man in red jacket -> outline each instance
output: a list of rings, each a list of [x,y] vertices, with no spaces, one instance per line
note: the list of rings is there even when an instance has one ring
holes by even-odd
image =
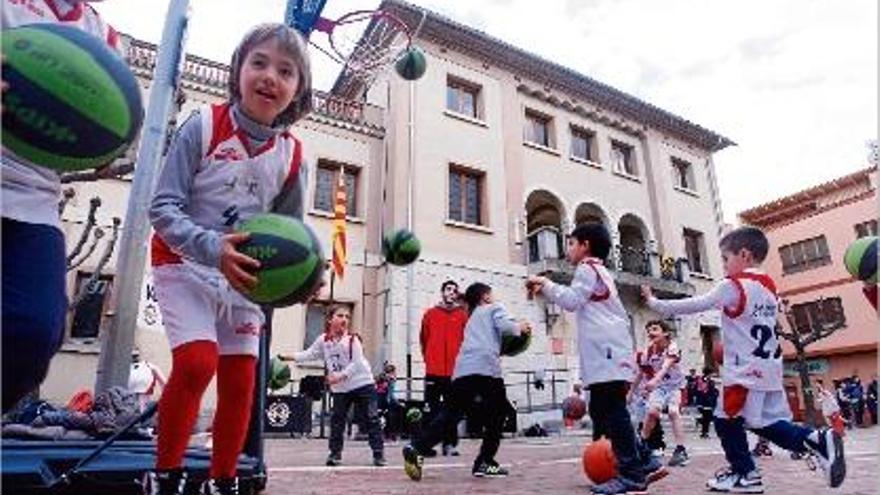
[[[441,286],[442,299],[439,304],[427,310],[423,316],[420,335],[421,348],[426,368],[425,385],[425,400],[433,416],[451,397],[451,378],[456,360],[463,338],[464,330],[468,317],[467,311],[459,305],[458,283],[448,279]],[[444,436],[442,451],[444,455],[459,456],[456,449],[458,438],[455,425],[451,425]]]

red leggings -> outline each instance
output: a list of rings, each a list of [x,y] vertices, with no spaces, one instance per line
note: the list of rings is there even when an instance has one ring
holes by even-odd
[[[198,416],[201,399],[213,376],[217,373],[217,406],[212,429],[213,447],[210,471],[211,478],[225,478],[235,476],[237,461],[246,437],[252,401],[256,367],[256,358],[249,355],[218,355],[217,343],[209,341],[195,341],[177,347],[172,351],[173,361],[171,374],[159,402],[158,431],[158,452],[156,468],[160,470],[182,468],[183,457]]]

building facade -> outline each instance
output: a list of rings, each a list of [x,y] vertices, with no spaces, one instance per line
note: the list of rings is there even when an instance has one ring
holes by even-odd
[[[862,294],[863,283],[853,278],[846,270],[842,260],[847,247],[857,238],[877,234],[877,170],[875,166],[741,212],[739,216],[742,221],[762,228],[767,234],[771,246],[764,267],[776,282],[779,296],[790,312],[791,318],[780,318],[789,332],[793,322],[796,331],[808,333],[812,327],[819,325],[840,326],[837,331],[807,348],[808,367],[811,377],[822,378],[828,387],[833,381],[856,375],[866,384],[877,375],[878,320],[876,312]],[[790,397],[798,397],[797,409],[803,409],[800,380],[793,362],[794,348],[784,341],[785,385]]]
[[[427,74],[415,82],[404,81],[390,70],[380,75],[368,91],[341,75],[331,93],[319,95],[318,110],[294,129],[306,146],[310,167],[307,220],[330,245],[332,188],[341,167],[345,172],[350,194],[348,230],[349,265],[344,279],[336,282],[334,298],[353,305],[354,326],[363,336],[374,368],[389,360],[418,378],[424,373],[417,335],[423,311],[438,301],[443,280],[457,280],[462,288],[475,281],[487,282],[513,315],[531,319],[537,327],[530,351],[504,362],[509,395],[523,415],[556,408],[578,374],[574,319],[540,300],[526,300],[523,284],[528,274],[547,272],[564,281],[572,271],[564,261],[564,235],[580,222],[602,222],[612,234],[615,248],[608,261],[632,320],[631,330],[638,345],[644,344],[643,324],[654,317],[639,300],[638,289],[643,282],[667,297],[703,293],[723,276],[717,243],[723,225],[712,154],[733,143],[722,136],[608,86],[432,12],[395,0],[381,4],[411,26],[421,25],[414,42],[427,53]],[[330,298],[325,290],[315,305],[275,311],[272,352],[300,350],[319,333],[323,303]],[[712,312],[675,320],[686,368],[711,366],[711,343],[717,337],[718,315]],[[125,210],[127,184],[123,179],[74,184],[77,193],[64,215],[71,237],[75,237],[86,214],[86,198],[112,196],[98,212],[120,216]],[[191,105],[223,99],[228,66],[190,56],[182,90],[188,96],[181,113]],[[82,339],[69,338],[45,387],[50,397],[68,396],[76,387],[71,377],[55,371],[76,359],[85,376],[94,376],[94,346],[78,354]],[[379,247],[383,232],[410,226],[422,242],[422,256],[407,268],[385,264]],[[147,287],[137,341],[141,351],[163,367],[171,361]],[[149,83],[154,46],[132,39],[128,56],[146,91]],[[528,386],[538,376],[550,382],[542,391]],[[408,392],[420,399],[421,383],[413,380]],[[299,368],[298,375],[320,373],[320,369]]]

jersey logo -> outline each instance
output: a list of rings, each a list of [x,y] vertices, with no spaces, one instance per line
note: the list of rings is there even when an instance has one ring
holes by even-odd
[[[240,161],[246,158],[244,154],[239,150],[233,147],[224,147],[217,150],[212,156],[213,159],[220,161]]]
[[[12,5],[17,5],[24,6],[27,10],[36,15],[43,18],[47,17],[46,11],[35,4],[34,0],[7,0]]]
[[[259,327],[252,322],[246,322],[234,328],[234,333],[238,335],[248,335],[259,336]]]
[[[237,206],[234,205],[229,207],[222,213],[222,217],[225,219],[224,224],[226,226],[233,226],[238,222],[240,215],[238,211]]]

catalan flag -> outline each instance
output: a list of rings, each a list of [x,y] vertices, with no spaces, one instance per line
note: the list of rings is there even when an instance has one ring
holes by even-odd
[[[332,244],[333,248],[332,259],[333,270],[340,279],[344,277],[345,266],[347,258],[346,235],[346,220],[347,196],[345,180],[344,167],[340,167],[335,197],[334,216],[334,224]]]

